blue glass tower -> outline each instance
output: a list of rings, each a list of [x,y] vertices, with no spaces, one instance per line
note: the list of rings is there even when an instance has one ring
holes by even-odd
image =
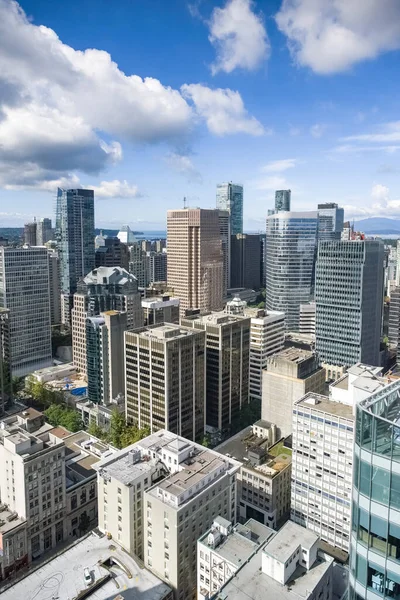
[[[231,235],[242,234],[243,232],[243,185],[235,184],[231,183],[223,183],[217,185],[216,202],[216,207],[220,210],[229,211],[230,215]]]

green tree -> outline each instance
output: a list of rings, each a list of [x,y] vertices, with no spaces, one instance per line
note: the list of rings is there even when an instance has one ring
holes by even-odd
[[[114,409],[111,416],[110,423],[110,441],[114,446],[118,448],[122,448],[121,441],[121,437],[125,430],[126,427],[125,416],[116,409]]]
[[[64,411],[63,407],[55,404],[51,404],[44,412],[46,418],[49,423],[54,426],[62,425],[61,421],[63,420],[63,415]]]
[[[209,434],[205,434],[201,443],[204,447],[209,448],[211,443],[210,436]]]
[[[107,436],[106,432],[99,426],[93,421],[91,421],[87,428],[87,432],[91,435],[100,439],[105,439]]]
[[[12,376],[12,385],[13,393],[16,394],[19,392],[22,392],[25,388],[25,378],[23,377],[18,377],[14,376],[13,378]]]
[[[79,431],[83,428],[83,424],[79,412],[73,409],[68,408],[64,406],[56,404],[51,404],[44,412],[46,418],[51,425],[56,426],[60,426],[65,427],[68,431],[73,432]]]

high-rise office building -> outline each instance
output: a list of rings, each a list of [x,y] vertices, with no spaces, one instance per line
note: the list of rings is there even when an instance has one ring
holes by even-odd
[[[323,393],[325,389],[325,370],[319,366],[317,356],[313,352],[293,347],[267,358],[267,368],[262,371],[262,419],[276,425],[279,437],[286,437],[292,433],[292,411],[293,403],[308,392]]]
[[[49,276],[50,309],[51,321],[51,326],[58,325],[61,323],[61,293],[60,282],[59,259],[58,252],[50,249],[48,252]]]
[[[235,316],[220,312],[201,316],[195,316],[181,319],[181,325],[206,332],[206,424],[221,431],[225,431],[240,418],[240,411],[249,401],[249,366],[250,344],[250,318]]]
[[[24,244],[31,246],[36,246],[37,244],[37,223],[35,219],[33,222],[27,223],[24,226]]]
[[[400,287],[396,287],[391,291],[389,310],[388,337],[389,342],[389,346],[394,347],[399,347],[400,325]]]
[[[51,219],[47,218],[41,218],[37,223],[37,232],[36,237],[37,241],[37,245],[41,246],[45,244],[52,239],[53,230],[52,229],[52,223]]]
[[[99,515],[99,529],[103,532],[109,532],[118,544],[122,545],[130,554],[134,554],[143,560],[146,568],[157,574],[174,589],[175,600],[196,600],[196,571],[197,541],[212,525],[214,519],[220,515],[231,522],[236,518],[236,474],[240,467],[240,462],[165,430],[157,432],[101,461],[95,465],[98,475]]]
[[[148,263],[146,251],[142,249],[141,242],[135,242],[129,246],[129,271],[137,280],[139,288],[146,288],[149,282],[148,271]]]
[[[262,270],[262,257],[263,245],[259,234],[238,234],[231,237],[231,272],[230,274],[231,288],[244,288],[257,290],[263,287],[264,283],[261,278]]]
[[[128,246],[120,241],[118,237],[107,237],[103,239],[103,243],[96,248],[95,253],[95,267],[105,266],[108,267],[118,266],[128,270],[129,266],[129,251]],[[98,239],[101,236],[97,236]]]
[[[4,410],[12,400],[12,386],[10,336],[10,311],[5,308],[0,308],[0,416],[4,414]]]
[[[221,240],[223,257],[223,298],[225,299],[227,295],[227,290],[231,287],[230,276],[231,254],[231,233],[230,235],[231,226],[230,215],[228,211],[219,210],[219,220]]]
[[[78,285],[78,290],[74,297],[74,307],[71,314],[72,326],[72,338],[73,362],[83,374],[87,374],[86,322],[87,317],[98,316],[103,312],[112,310],[127,313],[127,329],[143,326],[143,316],[139,291],[136,278],[120,267],[99,267],[88,274]]]
[[[400,446],[399,441],[400,381],[396,380],[358,403],[356,407],[356,426],[354,456],[353,501],[350,558],[349,599],[368,600],[374,598],[398,598],[400,591],[400,571],[399,567],[400,547]]]
[[[167,253],[162,251],[156,252],[151,251],[147,253],[147,267],[148,283],[151,284],[157,282],[166,282],[167,278]]]
[[[299,333],[307,336],[311,336],[315,339],[316,306],[314,301],[308,303],[300,305],[299,328]]]
[[[86,346],[88,393],[88,400],[92,402],[107,405],[120,394],[125,395],[124,345],[124,336],[127,326],[127,313],[114,310],[109,310],[97,316],[86,318]]]
[[[121,229],[117,235],[121,242],[128,245],[129,246],[136,242],[136,239],[132,231],[128,225],[122,225]]]
[[[369,364],[380,364],[380,343],[382,319],[383,287],[383,242],[374,240],[357,240],[352,241],[323,241],[319,243],[316,270],[316,350],[322,363],[326,365],[349,366],[358,362]]]
[[[227,211],[230,213],[230,223],[231,235],[235,235],[243,232],[243,186],[239,184],[234,184],[231,182],[227,183],[217,184],[216,201],[216,208],[220,210]]]
[[[236,297],[226,305],[226,313],[231,314],[242,315],[251,319],[250,342],[249,375],[249,383],[250,399],[261,400],[262,380],[262,371],[267,367],[268,357],[283,350],[285,338],[285,317],[284,313],[278,312],[269,312],[264,309],[252,308],[247,308],[247,303]]]
[[[277,190],[275,193],[275,212],[289,212],[291,209],[291,189],[287,190]]]
[[[127,332],[125,336],[126,384],[126,413],[127,421],[136,424],[141,428],[148,426],[152,433],[160,429],[167,429],[194,441],[202,441],[205,430],[205,335],[203,331],[195,331],[178,325],[166,323],[161,325],[139,329],[133,332]]]
[[[202,311],[221,310],[223,305],[223,257],[219,216],[219,210],[194,209],[189,208],[177,210],[169,210],[167,214],[167,248],[168,252],[167,271],[167,284],[175,296],[180,298],[181,315],[189,308],[197,308]]]
[[[266,234],[266,309],[285,312],[286,326],[287,331],[299,331],[300,305],[313,300],[314,290],[315,263],[317,244],[318,223],[317,212],[278,212],[267,217]]]
[[[80,189],[71,189],[65,190],[59,188],[57,193],[56,210],[56,238],[58,246],[60,265],[60,282],[64,305],[62,310],[63,322],[69,325],[70,311],[72,307],[72,295],[76,292],[78,280],[88,274],[95,267],[94,224],[94,190]]]
[[[344,209],[338,207],[337,203],[323,203],[318,205],[318,240],[341,240],[343,230],[344,218]]]
[[[144,323],[145,326],[167,323],[172,323],[179,324],[179,312],[180,302],[179,298],[173,298],[167,295],[158,296],[143,298],[141,302],[143,311]]]
[[[45,247],[26,247],[22,248],[0,247],[0,308],[8,308],[10,312],[10,339],[12,376],[24,376],[38,369],[51,366],[52,360],[49,279],[48,251]]]

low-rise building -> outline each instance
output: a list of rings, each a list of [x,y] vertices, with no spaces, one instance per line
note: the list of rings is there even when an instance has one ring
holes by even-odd
[[[122,414],[125,414],[125,399],[123,395],[119,395],[108,403],[104,404],[98,404],[85,399],[76,403],[75,407],[77,411],[79,411],[81,415],[82,421],[87,428],[91,423],[92,424],[96,425],[105,431],[110,431],[110,426],[111,418],[114,411],[117,411]]]
[[[212,527],[197,541],[197,600],[205,600],[213,597],[230,578],[253,556],[268,539],[275,535],[275,531],[252,519],[248,520],[244,525],[240,524],[233,525],[222,517],[217,517],[214,521]]]
[[[305,530],[293,522],[289,521],[233,576],[215,597],[216,600],[241,600],[246,597],[255,600],[264,600],[268,598],[275,600],[289,600],[295,598],[299,600],[331,600],[333,593],[333,559],[321,551],[319,547],[319,538],[315,533]]]
[[[264,438],[259,435],[260,429],[258,425],[255,433],[254,426],[241,432],[216,448],[220,452],[226,456],[235,458],[242,463],[237,477],[238,491],[238,518],[242,523],[249,519],[253,518],[263,524],[275,529],[279,527],[290,515],[291,463],[291,449],[282,439],[275,444],[274,431],[274,425],[269,428],[264,421],[264,429],[270,434]]]

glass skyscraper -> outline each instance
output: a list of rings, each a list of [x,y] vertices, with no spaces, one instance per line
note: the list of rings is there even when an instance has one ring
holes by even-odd
[[[326,203],[322,204],[318,204],[319,237],[319,240],[340,240],[343,229],[344,215],[344,209],[339,207],[336,203]]]
[[[291,205],[291,189],[287,190],[277,190],[275,193],[275,212],[290,211]]]
[[[383,287],[383,242],[374,240],[358,241],[321,241],[318,246],[318,254],[316,266],[315,298],[316,302],[316,350],[322,362],[328,365],[343,366],[350,366],[360,361],[366,364],[380,365],[380,341],[382,317]]]
[[[313,299],[314,287],[314,271],[317,243],[318,221],[316,212],[278,212],[267,217],[266,223],[266,309],[270,311],[281,311],[285,313],[285,326],[287,331],[298,331],[299,325],[300,304],[309,302]]]
[[[395,381],[383,389],[371,395],[356,406],[356,435],[354,457],[354,479],[351,544],[350,551],[350,575],[349,600],[377,600],[383,598],[400,598],[400,381]]]
[[[59,188],[57,193],[56,216],[56,237],[58,244],[60,267],[60,274],[61,292],[66,295],[75,293],[78,280],[88,274],[95,267],[94,222],[94,190],[80,189],[74,189],[64,190]]]
[[[221,210],[229,211],[230,215],[231,231],[231,235],[234,235],[243,233],[243,185],[228,183],[217,184],[216,201],[216,207]]]

